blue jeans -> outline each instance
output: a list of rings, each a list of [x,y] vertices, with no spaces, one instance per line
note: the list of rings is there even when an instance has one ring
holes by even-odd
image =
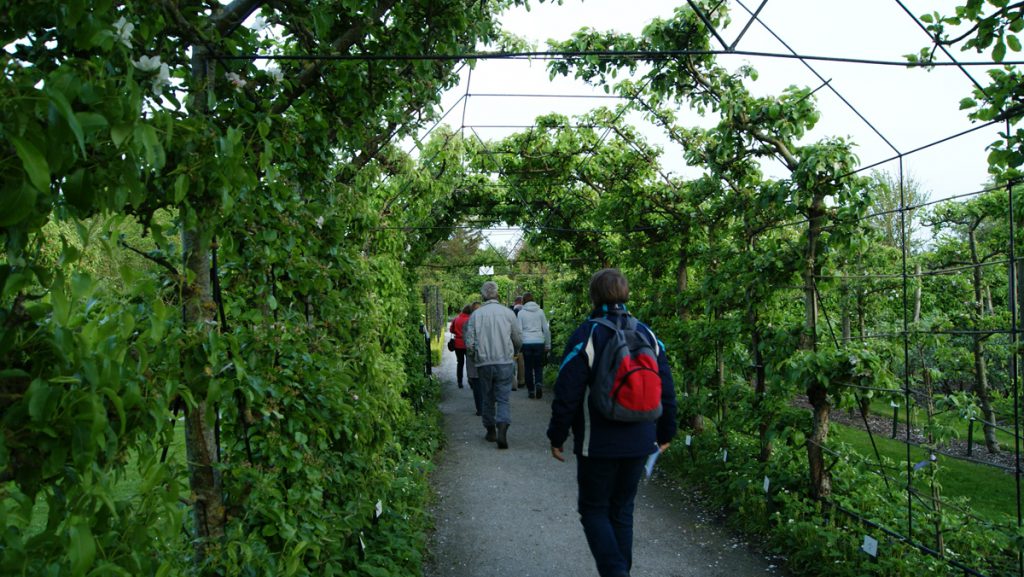
[[[633,520],[635,498],[645,462],[646,457],[609,459],[586,457],[577,455],[577,478],[579,490],[578,509],[587,541],[601,577],[628,577],[632,564]]]
[[[522,349],[524,358],[525,370],[525,383],[529,391],[532,392],[542,387],[543,375],[543,368],[545,352],[545,348],[542,342],[537,344],[523,344]]]
[[[490,427],[500,423],[510,424],[510,406],[509,399],[512,385],[515,378],[515,365],[511,360],[508,364],[486,365],[477,367],[482,399],[482,422],[485,427]]]

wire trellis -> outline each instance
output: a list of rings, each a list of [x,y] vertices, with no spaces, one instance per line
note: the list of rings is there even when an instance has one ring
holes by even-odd
[[[817,280],[895,280],[894,289],[902,292],[902,317],[899,332],[852,336],[848,340],[889,339],[903,344],[903,386],[898,389],[880,389],[887,393],[903,394],[906,413],[906,516],[904,528],[889,527],[835,502],[831,507],[923,552],[935,556],[962,573],[984,577],[984,573],[945,556],[941,550],[917,540],[913,524],[915,506],[926,506],[933,499],[914,488],[910,419],[912,394],[921,393],[911,385],[911,340],[922,335],[972,336],[1006,335],[1009,339],[1008,370],[1013,393],[1014,479],[1016,495],[1016,528],[1024,526],[1021,498],[1020,387],[1016,353],[1020,337],[1016,279],[1013,269],[1018,260],[1015,243],[1014,190],[1017,181],[951,196],[941,201],[908,204],[905,160],[944,143],[953,141],[989,127],[1003,125],[1008,139],[1012,131],[1008,117],[986,122],[904,151],[824,75],[814,65],[829,62],[878,67],[950,67],[958,69],[982,94],[985,89],[971,73],[971,69],[1023,65],[1024,61],[959,60],[951,51],[929,35],[926,26],[899,0],[893,0],[928,40],[940,49],[948,61],[909,62],[878,59],[800,54],[760,18],[769,0],[763,0],[752,10],[741,0],[734,0],[748,16],[734,42],[728,44],[697,4],[688,1],[723,49],[685,50],[471,52],[462,54],[309,54],[305,55],[219,54],[218,59],[328,61],[347,66],[376,61],[450,61],[462,63],[485,60],[520,60],[545,61],[585,57],[600,59],[630,58],[651,63],[694,56],[739,57],[751,59],[797,60],[821,83],[815,90],[828,90],[894,153],[891,157],[861,166],[841,178],[853,176],[893,162],[898,163],[899,208],[860,217],[865,220],[885,215],[899,215],[901,272],[883,274],[817,275]],[[909,271],[908,264],[911,247],[910,228],[912,212],[937,203],[973,198],[1001,187],[1007,191],[1009,206],[1009,245],[1005,259],[919,272]],[[1007,266],[1009,327],[990,329],[940,329],[922,330],[912,327],[910,304],[911,281],[972,270]],[[462,111],[461,134],[469,130],[486,152],[488,144],[476,131],[481,128],[533,131],[537,126],[511,123],[473,124],[465,122],[471,97],[525,99],[606,99],[623,103],[613,121],[605,129],[601,142],[613,131],[615,122],[631,107],[648,103],[637,101],[641,90],[631,96],[472,92],[472,70],[468,72],[465,93],[440,116],[434,124],[415,140],[417,148],[461,105]],[[755,24],[775,38],[786,50],[779,52],[738,49],[746,34]],[[647,232],[651,228],[608,229],[551,227],[546,222],[530,228],[533,233],[630,234]],[[876,452],[877,462],[866,467],[892,481]],[[644,149],[626,134],[618,130],[615,134],[639,151]],[[808,223],[805,219],[770,226],[782,229]],[[659,171],[660,178],[669,186],[676,186],[675,178]],[[835,347],[844,346],[836,336],[826,312],[826,317]],[[593,160],[593,150],[580,151],[584,164]],[[1018,555],[1018,575],[1024,576],[1024,561]],[[427,318],[441,309],[435,301],[434,312],[427,304]],[[479,230],[502,230],[490,223]],[[437,330],[436,319],[427,321]],[[434,300],[425,293],[425,302]]]

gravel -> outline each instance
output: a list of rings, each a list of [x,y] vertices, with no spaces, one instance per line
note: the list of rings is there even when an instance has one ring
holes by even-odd
[[[434,369],[442,389],[441,409],[445,417],[446,447],[437,457],[431,481],[437,498],[431,509],[436,528],[431,537],[429,557],[423,568],[425,577],[566,577],[598,575],[576,514],[575,457],[562,464],[552,459],[545,433],[550,411],[550,387],[543,400],[529,399],[524,388],[512,393],[512,424],[508,432],[509,450],[499,450],[485,439],[480,417],[475,416],[471,390],[455,386],[455,353],[444,350],[442,365]],[[777,559],[767,558],[720,524],[717,515],[701,508],[687,491],[658,476],[657,471],[651,481],[642,481],[637,500],[635,521],[633,577],[740,577],[760,575],[782,575]]]

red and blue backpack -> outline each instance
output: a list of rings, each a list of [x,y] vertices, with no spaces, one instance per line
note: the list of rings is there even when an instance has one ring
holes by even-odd
[[[591,364],[594,377],[589,396],[591,407],[610,420],[625,422],[645,422],[657,420],[662,414],[662,381],[659,371],[658,360],[657,339],[650,333],[653,346],[644,337],[638,322],[633,316],[627,316],[624,328],[605,318],[591,318],[592,322],[610,328],[613,332],[597,358]]]

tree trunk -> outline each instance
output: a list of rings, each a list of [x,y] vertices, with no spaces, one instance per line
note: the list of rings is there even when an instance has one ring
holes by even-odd
[[[858,288],[856,297],[857,303],[858,332],[861,338],[862,339],[866,338],[867,334],[866,323],[866,297],[865,293],[862,289]]]
[[[216,408],[208,406],[206,398],[209,382],[209,368],[204,347],[218,323],[211,282],[211,261],[212,223],[216,222],[217,204],[213,201],[204,203],[199,199],[193,199],[192,207],[197,214],[189,219],[182,208],[181,222],[190,223],[182,233],[182,244],[189,281],[185,289],[184,329],[189,336],[189,349],[185,351],[184,380],[195,398],[195,404],[185,415],[186,449],[188,462],[190,491],[192,495],[196,556],[200,563],[205,559],[208,545],[222,538],[225,533],[227,516],[223,498],[221,477],[216,468],[219,458],[216,425]],[[202,115],[206,113],[206,88],[211,77],[209,64],[204,47],[193,47],[192,71],[196,93],[192,95],[191,109],[194,114]]]
[[[183,241],[187,266],[192,281],[188,286],[185,310],[185,328],[190,336],[191,350],[186,353],[185,379],[197,402],[185,414],[185,426],[190,489],[193,496],[193,517],[196,534],[196,552],[199,560],[204,559],[208,542],[219,540],[225,533],[226,517],[220,473],[215,469],[219,459],[216,429],[215,408],[211,408],[205,399],[208,382],[206,355],[203,346],[208,340],[207,336],[217,324],[215,304],[213,300],[210,279],[210,236],[201,223],[209,222],[208,218],[198,218],[196,229],[183,232]]]
[[[759,317],[749,288],[747,294],[747,322],[751,332],[750,345],[750,354],[753,364],[752,383],[755,395],[754,402],[754,411],[759,421],[758,426],[759,441],[760,447],[759,461],[766,462],[770,459],[773,451],[773,445],[769,437],[772,416],[765,411],[763,402],[766,395],[766,382],[764,364],[760,349],[761,335],[758,327]]]
[[[997,421],[991,405],[990,393],[987,380],[987,368],[985,359],[984,336],[979,334],[974,334],[972,338],[975,374],[975,393],[979,398],[985,423],[983,427],[986,447],[990,453],[997,453],[1000,451],[993,424]],[[969,231],[968,237],[973,269],[974,307],[975,330],[980,330],[984,314],[983,285],[982,272],[977,254],[976,230],[973,226]]]
[[[852,337],[852,323],[850,305],[850,293],[849,282],[844,273],[840,289],[841,297],[841,320],[842,342],[848,345]]]
[[[716,385],[718,390],[719,402],[719,423],[724,424],[727,418],[728,409],[728,405],[726,401],[726,374],[724,356],[724,343],[722,339],[718,337],[715,344],[716,374]],[[719,426],[719,431],[723,439],[726,440],[726,431],[724,426]],[[715,312],[715,318],[716,324],[721,321],[721,316],[720,312]]]
[[[679,256],[679,260],[677,268],[677,289],[680,295],[685,295],[688,291],[688,267],[689,255],[685,246],[680,249]],[[695,414],[690,417],[689,424],[689,428],[694,434],[698,434],[704,431],[704,420],[702,415]],[[694,379],[686,379],[685,390],[688,396],[695,397],[699,392],[698,386]],[[680,304],[677,312],[679,319],[685,323],[690,320],[690,311],[684,304]]]
[[[811,436],[808,442],[808,456],[811,481],[811,494],[814,499],[827,499],[831,493],[830,475],[826,468],[823,449],[828,435],[831,406],[826,389],[817,379],[813,379],[807,386],[808,399],[813,408],[813,426]],[[824,195],[816,192],[812,201],[808,214],[808,227],[805,257],[805,268],[803,274],[805,306],[805,324],[800,340],[800,349],[808,351],[816,351],[817,327],[817,295],[815,277],[819,269],[817,258],[817,246],[825,214]]]
[[[831,406],[827,398],[826,389],[816,382],[808,391],[808,398],[813,407],[813,429],[807,445],[811,482],[811,496],[816,500],[827,499],[831,493],[831,482],[830,475],[825,465],[824,448],[829,432]]]

